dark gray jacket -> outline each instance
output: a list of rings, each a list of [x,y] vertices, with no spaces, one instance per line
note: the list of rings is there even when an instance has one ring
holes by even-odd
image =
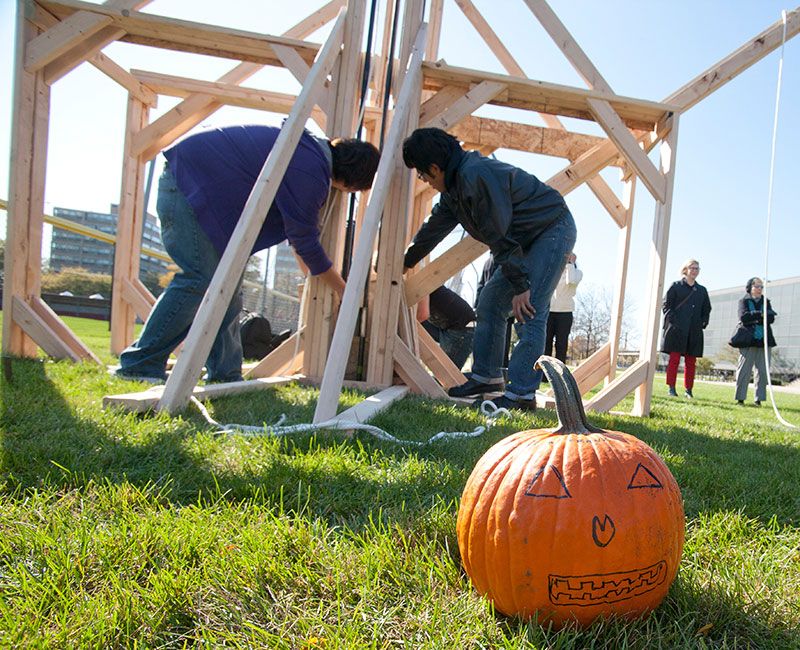
[[[555,190],[521,169],[494,159],[487,158],[474,151],[457,153],[452,156],[445,171],[446,190],[416,235],[405,256],[404,265],[409,268],[414,266],[453,230],[460,223],[470,236],[488,245],[495,261],[519,295],[530,288],[522,264],[523,254],[536,238],[567,209],[563,197]]]

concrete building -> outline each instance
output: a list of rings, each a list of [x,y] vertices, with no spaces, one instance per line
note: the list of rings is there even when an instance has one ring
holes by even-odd
[[[67,267],[81,267],[92,273],[112,274],[115,248],[110,244],[59,228],[54,227],[51,241],[50,260],[50,270],[59,271]],[[110,213],[100,213],[56,207],[53,212],[54,216],[66,219],[111,235],[115,235],[118,215],[118,206],[112,203]],[[158,222],[155,216],[148,214],[145,221],[141,246],[164,253]],[[167,268],[167,261],[142,255],[141,260],[141,276],[164,273]]]
[[[778,372],[800,372],[800,276],[771,281],[764,291],[777,315],[772,329],[778,346],[773,349],[773,371]],[[705,345],[704,356],[716,362],[735,362],[737,351],[727,345],[738,321],[738,301],[745,293],[744,288],[745,278],[740,286],[717,290],[709,292],[712,308],[709,325],[705,331]]]

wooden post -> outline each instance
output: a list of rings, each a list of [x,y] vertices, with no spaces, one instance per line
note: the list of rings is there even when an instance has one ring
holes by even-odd
[[[136,310],[131,302],[127,300],[124,288],[127,282],[133,283],[139,276],[142,232],[147,206],[144,206],[144,190],[145,164],[143,158],[130,152],[133,139],[149,122],[149,108],[133,95],[129,95],[126,126],[119,207],[117,221],[117,240],[115,249],[111,309],[111,354],[119,355],[133,341]]]
[[[666,179],[665,202],[656,202],[656,208],[653,229],[649,274],[650,283],[645,304],[647,310],[640,355],[640,360],[649,362],[645,380],[637,387],[632,414],[642,416],[649,416],[655,370],[665,270],[669,239],[669,230],[675,174],[676,154],[678,131],[678,117],[674,116],[671,131],[661,145],[661,169]]]
[[[324,81],[333,67],[341,48],[346,10],[343,9],[325,45],[319,53],[296,104],[286,121],[261,171],[201,304],[185,344],[185,353],[181,355],[167,383],[158,409],[174,412],[186,406],[236,286],[228,279],[241,276],[252,248],[277,191]]]
[[[327,137],[353,137],[355,133],[362,67],[361,47],[366,11],[366,0],[353,0],[348,5],[348,15],[344,35],[344,47],[334,80],[334,111],[328,122]],[[321,379],[330,347],[330,343],[335,317],[335,297],[333,291],[318,278],[310,277],[308,281],[308,314],[306,322],[305,351],[303,369],[305,376]],[[321,242],[336,270],[341,269],[343,264],[344,234],[349,198],[345,193],[337,193],[332,213],[322,231]]]
[[[635,176],[626,181],[623,197],[623,204],[625,208],[625,218],[624,225],[620,228],[618,244],[616,278],[611,314],[611,324],[609,332],[609,342],[610,346],[608,371],[606,381],[606,385],[615,378],[622,324],[624,313],[624,306],[630,248],[633,212],[635,193]]]
[[[41,251],[44,204],[44,191],[50,103],[50,87],[44,82],[41,70],[32,74],[24,69],[25,46],[41,32],[27,19],[33,9],[33,2],[24,0],[18,2],[16,24],[15,67],[9,195],[4,273],[2,350],[4,355],[34,357],[37,353],[37,344],[23,330],[14,317],[14,298],[27,302],[34,296],[38,298],[41,284]]]
[[[322,422],[335,416],[342,383],[365,283],[368,276],[381,215],[389,190],[390,179],[398,166],[401,140],[405,133],[404,125],[416,97],[415,92],[421,76],[421,65],[424,43],[425,29],[421,28],[412,55],[406,79],[397,103],[394,117],[379,164],[354,256],[331,346],[336,353],[328,356],[314,418],[314,422]]]

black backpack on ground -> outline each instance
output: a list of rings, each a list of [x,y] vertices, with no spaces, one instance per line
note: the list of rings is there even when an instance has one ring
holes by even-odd
[[[241,342],[243,349],[243,355],[245,359],[260,360],[268,354],[272,348],[272,344],[273,336],[270,323],[268,319],[255,313],[244,311],[240,317]]]

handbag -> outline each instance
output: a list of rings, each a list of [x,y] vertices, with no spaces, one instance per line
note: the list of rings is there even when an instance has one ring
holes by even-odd
[[[736,327],[731,338],[728,343],[732,348],[743,348],[752,347],[754,342],[754,337],[752,329],[739,322]]]

